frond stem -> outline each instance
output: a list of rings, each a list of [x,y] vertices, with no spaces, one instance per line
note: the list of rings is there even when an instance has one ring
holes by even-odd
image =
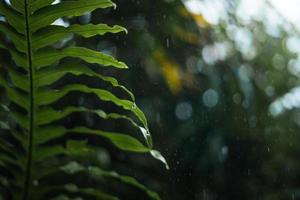
[[[34,80],[34,76],[35,70],[33,69],[32,58],[31,36],[30,25],[30,21],[29,4],[29,0],[24,0],[25,4],[25,10],[24,14],[26,26],[26,30],[27,52],[27,56],[29,72],[30,90],[29,94],[30,98],[29,120],[29,135],[28,148],[27,163],[25,179],[24,183],[24,187],[23,200],[29,200],[30,196],[29,197],[30,191],[30,187],[32,180],[31,181],[32,168],[33,146],[33,139],[35,128],[35,104],[34,99],[35,101]]]

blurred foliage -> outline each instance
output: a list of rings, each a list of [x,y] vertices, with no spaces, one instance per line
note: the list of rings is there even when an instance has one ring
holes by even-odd
[[[299,108],[299,97],[295,96],[289,101],[284,99],[288,93],[297,94],[293,89],[299,85],[299,71],[297,67],[297,54],[288,49],[287,44],[292,36],[299,37],[296,28],[279,14],[271,4],[266,3],[267,11],[271,10],[281,24],[273,28],[266,18],[256,18],[246,21],[237,14],[240,1],[218,1],[226,5],[226,13],[220,17],[219,23],[213,25],[201,14],[195,14],[186,9],[182,1],[176,0],[165,1],[159,0],[146,1],[128,0],[118,2],[117,16],[110,13],[93,15],[90,20],[94,23],[104,20],[119,21],[128,28],[130,34],[121,36],[117,39],[107,38],[106,42],[98,43],[96,39],[90,44],[101,50],[106,50],[126,60],[130,67],[129,77],[119,77],[131,80],[128,86],[138,95],[137,100],[149,118],[151,130],[159,142],[158,147],[166,155],[171,164],[171,171],[163,172],[159,167],[148,161],[127,158],[134,163],[132,168],[126,168],[120,163],[116,166],[127,172],[144,167],[148,170],[139,170],[138,176],[146,181],[163,194],[164,199],[294,199],[300,198],[297,177],[299,173],[298,151]]]

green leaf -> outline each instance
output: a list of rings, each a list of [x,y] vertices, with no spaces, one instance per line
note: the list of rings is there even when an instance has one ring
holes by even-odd
[[[109,83],[113,86],[121,89],[130,96],[132,101],[136,100],[135,99],[133,94],[125,87],[119,84],[117,80],[115,78],[107,76],[102,75],[92,70],[87,66],[81,65],[74,63],[75,64],[70,64],[67,66],[63,65],[63,66],[52,67],[52,66],[44,70],[40,70],[37,74],[36,81],[37,86],[40,87],[50,85],[57,81],[67,74],[72,74],[77,76],[82,75],[90,76],[93,77],[98,78],[104,81]]]
[[[20,33],[23,34],[25,30],[25,24],[23,20],[23,16],[21,14],[7,6],[8,5],[5,5],[4,1],[1,1],[0,4],[0,15],[6,16],[5,17],[6,19],[9,24]]]
[[[29,84],[27,80],[28,80],[27,76],[25,76],[22,74],[18,72],[11,67],[9,66],[7,70],[8,70],[9,76],[14,86],[21,90],[23,90],[25,92],[29,92]]]
[[[25,6],[24,1],[16,0],[10,0],[10,2],[13,8],[19,12],[23,14],[24,12],[24,8]]]
[[[38,145],[41,144],[43,144],[50,141],[58,138],[61,137],[66,134],[66,131],[64,127],[58,126],[48,126],[41,128],[37,128],[37,132],[40,133],[36,135],[34,139],[34,143]]]
[[[46,7],[34,13],[34,15],[30,18],[31,23],[30,25],[33,32],[52,23],[57,19],[63,17],[69,17],[80,16],[88,12],[90,12],[96,9],[101,8],[115,7],[115,4],[113,3],[109,0],[79,0],[77,1],[64,1],[58,4]],[[32,12],[36,10],[35,6],[31,11],[33,11]]]
[[[146,193],[151,199],[156,200],[160,200],[160,198],[157,193],[154,192],[150,190],[145,186],[139,182],[134,178],[130,176],[126,176],[118,174],[117,172],[111,171],[106,171],[98,167],[92,166],[91,166],[87,168],[92,177],[104,177],[113,178],[118,180],[129,185],[131,185],[137,188],[146,192]]]
[[[41,51],[35,54],[34,57],[34,67],[37,69],[54,64],[55,62],[59,61],[64,58],[67,57],[79,58],[89,63],[99,64],[103,66],[113,66],[117,68],[128,68],[126,64],[122,62],[118,61],[111,56],[105,54],[100,52],[81,47],[69,47],[62,50],[47,50]]]
[[[49,139],[53,139],[57,137],[61,136],[67,133],[79,134],[88,135],[92,135],[101,136],[105,138],[110,140],[115,146],[121,150],[134,152],[138,152],[143,153],[150,152],[150,149],[133,137],[125,134],[112,132],[104,131],[100,130],[96,130],[84,127],[78,127],[70,129],[67,129],[63,127],[59,127],[55,126],[57,127],[47,127],[48,132],[50,132],[54,133],[55,130],[55,132],[54,137],[49,138]],[[37,143],[43,141],[38,137],[35,139]],[[43,135],[39,137],[43,138]]]
[[[122,31],[126,32],[128,31],[124,28],[120,26],[116,25],[112,27],[105,24],[101,24],[93,25],[95,24],[80,25],[76,24],[68,27],[58,26],[49,26],[39,31],[34,34],[34,40],[32,45],[34,50],[36,50],[41,48],[55,43],[72,34],[76,34],[84,37],[87,38],[98,35],[103,35],[107,33],[115,33],[122,32]]]
[[[126,110],[133,112],[146,128],[147,128],[147,121],[142,111],[138,108],[134,102],[116,97],[115,95],[110,92],[106,90],[95,88],[89,88],[88,86],[77,84],[71,84],[73,85],[68,85],[63,88],[64,89],[53,91],[52,89],[51,91],[47,90],[43,90],[38,93],[36,102],[38,106],[48,105],[55,102],[63,97],[69,93],[74,91],[78,91],[83,93],[94,94],[101,100],[104,101],[108,101],[112,102],[116,105],[121,107]]]
[[[18,50],[24,53],[26,53],[27,50],[24,36],[18,33],[10,26],[6,23],[2,22],[0,22],[0,32],[4,33],[7,37],[8,36],[17,49]]]
[[[8,46],[8,45],[1,43],[0,44],[0,48],[4,49],[8,51],[12,57],[15,63],[20,67],[27,71],[28,70],[26,57],[25,55],[20,53],[16,50],[13,48]]]
[[[14,88],[9,85],[3,78],[0,74],[0,87],[3,86],[1,87],[5,88],[6,93],[10,100],[13,102],[26,110],[28,109],[29,105],[29,103],[27,95],[21,93]]]
[[[29,9],[30,13],[33,13],[38,10],[47,6],[51,5],[55,0],[33,0],[31,4],[29,5]],[[15,0],[17,1],[19,0]]]
[[[97,135],[102,136],[108,139],[117,147],[122,150],[127,151],[144,153],[149,152],[150,148],[146,147],[140,142],[136,139],[130,136],[124,134],[109,132],[98,130],[93,130],[88,128],[82,127],[77,127],[79,128],[74,128],[69,130],[69,131],[77,133],[82,133],[86,134]]]

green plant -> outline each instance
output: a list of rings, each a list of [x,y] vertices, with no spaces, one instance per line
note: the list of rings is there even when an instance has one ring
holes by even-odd
[[[5,93],[1,94],[0,128],[1,126],[0,145],[0,198],[21,200],[50,199],[118,199],[116,193],[111,194],[101,189],[101,185],[107,183],[102,179],[111,178],[145,191],[148,196],[153,199],[159,199],[157,194],[149,190],[132,177],[122,176],[112,171],[106,171],[90,159],[100,151],[98,146],[91,141],[96,138],[107,139],[120,150],[141,153],[147,153],[167,164],[159,152],[152,149],[152,143],[146,119],[143,113],[136,105],[132,93],[123,86],[113,77],[102,75],[95,67],[127,69],[126,64],[117,60],[113,57],[100,52],[82,47],[76,47],[73,43],[58,47],[53,45],[73,34],[87,38],[108,33],[117,33],[127,30],[119,25],[111,27],[105,24],[71,25],[67,27],[52,25],[54,21],[60,18],[80,16],[99,8],[116,7],[110,0],[76,0],[64,1],[54,4],[54,0],[10,0],[10,3],[0,2],[0,13],[2,17],[0,23],[0,46],[1,52],[7,52],[10,57],[1,54],[1,63],[0,86]],[[145,145],[135,137],[128,134],[108,131],[84,125],[68,127],[62,123],[68,116],[78,113],[89,113],[105,120],[119,120],[126,121],[141,132],[145,140]],[[73,93],[82,96],[92,96],[102,102],[109,102],[117,107],[117,112],[104,111],[104,107],[100,109],[91,108],[87,106],[70,105],[64,101]],[[128,98],[122,97],[105,87],[92,87],[85,81],[77,77],[83,76],[90,77],[109,84],[115,89],[127,94]],[[64,77],[69,76],[75,79],[70,83],[66,83]],[[91,181],[83,181],[82,177],[90,177]],[[63,84],[56,83],[64,79]]]

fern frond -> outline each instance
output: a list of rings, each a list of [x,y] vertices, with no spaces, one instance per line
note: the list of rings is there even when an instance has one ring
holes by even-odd
[[[133,94],[113,77],[104,75],[98,72],[104,68],[110,68],[115,70],[126,69],[127,65],[111,56],[104,53],[83,47],[75,46],[65,46],[57,49],[54,44],[62,41],[73,34],[86,38],[112,33],[128,32],[125,28],[117,25],[111,26],[104,24],[90,24],[84,25],[74,24],[67,27],[52,25],[57,19],[75,17],[80,16],[100,8],[116,8],[115,4],[109,0],[76,0],[64,1],[54,4],[54,0],[10,0],[10,5],[2,0],[0,4],[0,15],[5,19],[0,22],[0,49],[5,50],[11,59],[1,61],[0,86],[5,93],[8,100],[1,111],[0,127],[0,192],[3,198],[21,200],[74,199],[78,197],[85,199],[118,199],[118,193],[112,194],[106,190],[107,186],[102,189],[100,182],[104,179],[114,179],[145,192],[150,199],[159,199],[158,195],[141,184],[134,178],[102,169],[101,165],[89,164],[85,159],[90,156],[97,154],[96,145],[88,141],[92,138],[97,138],[108,141],[120,150],[138,153],[149,153],[155,158],[167,164],[165,160],[158,151],[152,150],[152,141],[145,116],[137,106]],[[60,123],[69,117],[79,113],[91,114],[104,121],[121,121],[126,122],[141,134],[143,142],[137,137],[132,134],[104,130],[84,124],[69,126]],[[58,103],[69,98],[73,92],[82,96],[93,95],[98,102],[109,102],[117,108],[112,111],[101,107],[96,103],[93,107],[84,105],[66,105]],[[110,85],[123,93],[120,94],[103,86],[92,87],[79,78],[83,75]],[[63,82],[66,76],[72,76],[77,82],[57,86],[56,82]],[[77,173],[86,175],[91,181],[80,181],[77,177]],[[67,176],[66,180],[57,178],[60,174]],[[100,70],[93,70],[98,66]]]

